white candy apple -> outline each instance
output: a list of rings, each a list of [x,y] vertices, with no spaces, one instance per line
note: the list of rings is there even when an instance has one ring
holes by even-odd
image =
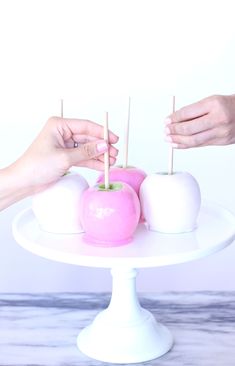
[[[89,188],[88,184],[85,178],[74,172],[67,172],[61,179],[44,190],[34,195],[32,199],[32,208],[38,222],[42,230],[53,233],[66,234],[83,232],[80,220],[80,203],[81,197],[85,190]]]
[[[195,178],[187,172],[176,172],[172,174],[160,173],[152,174],[146,177],[140,188],[140,199],[143,213],[150,230],[166,233],[180,233],[192,231],[196,228],[197,222],[197,218],[200,208],[201,201],[200,188]]]

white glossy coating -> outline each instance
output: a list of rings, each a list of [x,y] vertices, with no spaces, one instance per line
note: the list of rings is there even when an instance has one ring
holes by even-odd
[[[55,183],[51,185],[46,189],[36,194],[32,198],[32,209],[42,230],[53,233],[60,234],[80,233],[84,231],[81,224],[80,215],[80,203],[83,193],[88,187],[88,183],[84,177],[74,172],[69,172],[62,177]]]
[[[150,229],[151,230],[169,234],[176,233],[183,233],[191,231],[195,229],[197,221],[197,217],[200,209],[201,200],[200,189],[198,183],[194,177],[189,172],[175,172],[174,174],[158,173],[148,175],[143,182],[140,188],[140,198],[143,214]]]

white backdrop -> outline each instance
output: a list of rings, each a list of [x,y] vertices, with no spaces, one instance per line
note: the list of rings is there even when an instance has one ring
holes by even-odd
[[[233,1],[168,1],[133,1],[97,1],[9,0],[0,2],[0,145],[0,168],[10,164],[24,151],[51,115],[58,115],[60,110],[59,99],[64,98],[65,115],[69,117],[83,117],[103,122],[105,109],[110,112],[110,128],[120,135],[119,147],[120,151],[119,163],[122,163],[122,147],[123,125],[126,119],[128,95],[132,96],[132,104],[129,163],[144,169],[147,173],[167,169],[167,145],[164,141],[163,129],[165,116],[170,113],[171,95],[175,93],[177,108],[212,94],[233,94],[235,86],[235,34]],[[109,291],[111,282],[108,270],[75,267],[51,262],[26,252],[15,243],[11,231],[11,221],[17,212],[30,204],[30,197],[0,213],[0,291]],[[138,279],[138,290],[143,291],[178,290],[235,290],[233,279],[235,275],[235,246],[231,245],[226,250],[195,262],[164,268],[141,270]],[[190,171],[199,182],[203,198],[218,202],[235,213],[235,176],[234,172],[235,146],[227,146],[175,151],[175,169]],[[81,173],[93,184],[97,176],[96,172],[80,169]]]

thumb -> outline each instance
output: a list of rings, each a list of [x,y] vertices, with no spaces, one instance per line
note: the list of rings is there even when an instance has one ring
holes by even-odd
[[[85,161],[90,160],[103,154],[108,150],[108,145],[106,141],[104,140],[98,140],[83,144],[79,144],[76,148],[68,149],[68,154],[71,166],[72,165],[74,165],[83,161]]]

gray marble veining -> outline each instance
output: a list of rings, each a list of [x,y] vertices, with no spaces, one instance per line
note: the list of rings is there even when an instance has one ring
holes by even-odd
[[[76,346],[76,339],[79,332],[94,319],[95,315],[108,305],[110,298],[110,294],[94,293],[75,294],[70,292],[61,294],[0,294],[0,366],[98,366],[107,364],[89,358],[81,353]],[[167,325],[174,337],[175,343],[173,348],[169,353],[158,359],[143,363],[141,365],[184,366],[235,366],[235,292],[186,292],[179,293],[141,294],[139,298],[142,306],[152,312],[157,320]]]

